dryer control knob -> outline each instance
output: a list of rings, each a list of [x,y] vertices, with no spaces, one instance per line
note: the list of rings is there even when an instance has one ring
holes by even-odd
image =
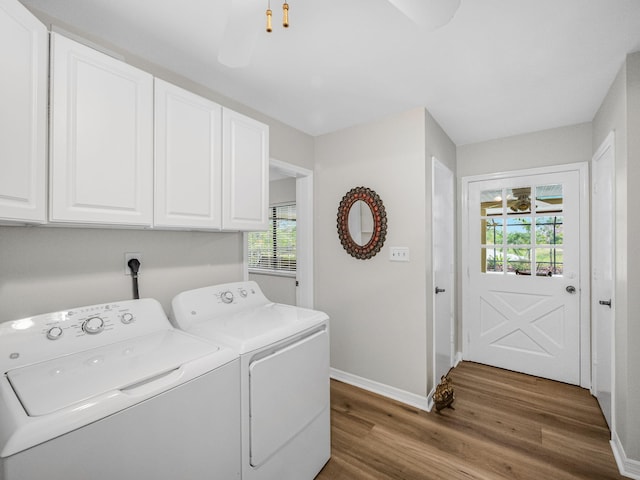
[[[46,335],[48,339],[52,340],[56,340],[60,338],[63,334],[63,332],[62,328],[55,326],[53,327],[52,327],[48,330]]]
[[[234,299],[234,296],[232,292],[230,291],[226,291],[221,294],[221,299],[223,303],[228,304],[232,303]]]
[[[239,292],[241,297],[246,298],[248,294],[248,293],[245,289],[241,289]]]
[[[101,332],[104,328],[104,322],[102,318],[98,317],[91,317],[84,322],[82,326],[83,331],[88,334],[96,334]]]
[[[127,312],[121,315],[121,322],[124,324],[128,324],[132,323],[135,319],[135,318],[132,313]]]

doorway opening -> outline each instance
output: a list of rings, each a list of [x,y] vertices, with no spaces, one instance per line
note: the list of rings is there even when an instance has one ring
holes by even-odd
[[[269,190],[273,193],[269,202],[271,210],[285,204],[295,205],[295,276],[288,274],[261,274],[249,269],[249,234],[245,233],[244,238],[244,274],[245,280],[255,280],[270,300],[280,303],[286,303],[308,308],[313,308],[314,299],[313,294],[313,171],[301,167],[274,159],[270,159],[270,186],[278,187]],[[289,221],[289,227],[293,222]]]

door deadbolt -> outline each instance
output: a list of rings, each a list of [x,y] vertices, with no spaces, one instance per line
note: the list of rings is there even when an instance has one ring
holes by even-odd
[[[575,294],[576,292],[576,288],[574,286],[570,285],[566,287],[566,291],[571,294]]]

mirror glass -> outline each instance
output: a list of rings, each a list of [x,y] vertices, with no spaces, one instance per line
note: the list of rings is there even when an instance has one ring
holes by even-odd
[[[361,200],[354,202],[349,211],[349,232],[352,239],[357,245],[364,246],[370,241],[373,234],[373,215],[368,204]]]

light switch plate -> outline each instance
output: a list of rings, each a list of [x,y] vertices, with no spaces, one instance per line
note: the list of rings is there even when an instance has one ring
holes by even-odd
[[[390,250],[390,261],[408,262],[410,258],[409,251],[409,247],[390,247],[389,252]]]

